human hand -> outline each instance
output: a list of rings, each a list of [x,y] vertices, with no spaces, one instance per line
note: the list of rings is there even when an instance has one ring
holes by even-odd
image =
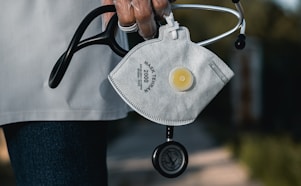
[[[157,29],[156,27],[155,16],[163,17],[165,15],[169,15],[171,8],[170,4],[168,0],[115,0],[114,2],[116,9],[120,26],[126,28],[126,27],[130,28],[131,27],[135,29],[136,25],[140,35],[145,39],[150,39],[154,37],[156,33]]]

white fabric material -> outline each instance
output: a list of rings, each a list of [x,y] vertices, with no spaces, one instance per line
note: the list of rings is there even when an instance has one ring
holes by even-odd
[[[176,126],[188,124],[192,123],[198,115],[205,107],[234,75],[232,71],[220,58],[210,51],[203,47],[191,42],[188,29],[184,27],[180,27],[177,31],[178,36],[175,40],[172,33],[175,30],[169,25],[160,27],[159,34],[159,38],[146,41],[136,46],[129,52],[109,75],[109,79],[111,83],[120,96],[126,101],[133,110],[150,120],[159,124]],[[191,88],[184,91],[177,91],[170,83],[170,73],[180,67],[188,70],[188,75],[192,74],[194,80]]]
[[[108,74],[120,60],[107,46],[93,46],[83,49],[75,54],[67,71],[60,85],[55,89],[48,88],[48,81],[49,75],[55,63],[60,56],[66,49],[77,27],[84,17],[92,10],[102,5],[100,0],[23,0],[19,1],[13,0],[0,0],[0,6],[0,113],[0,125],[22,121],[47,120],[111,120],[121,118],[126,116],[129,108],[120,98],[115,92],[107,79]],[[94,35],[101,32],[101,19],[97,19],[88,29],[85,37]],[[119,35],[118,42],[126,44],[126,38]]]

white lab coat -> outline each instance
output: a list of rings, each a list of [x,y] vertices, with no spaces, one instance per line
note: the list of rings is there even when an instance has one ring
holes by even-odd
[[[107,78],[108,74],[120,60],[120,57],[114,54],[109,47],[101,45],[91,46],[80,51],[75,54],[67,71],[60,85],[55,89],[49,88],[48,83],[49,74],[57,60],[66,49],[77,27],[84,17],[92,10],[101,5],[101,0],[0,0],[0,125],[13,123],[22,121],[61,120],[112,120],[125,117],[129,109],[128,107],[114,91]],[[97,19],[89,28],[84,37],[91,36],[101,32],[101,19]],[[126,37],[119,37],[120,43],[126,43]]]

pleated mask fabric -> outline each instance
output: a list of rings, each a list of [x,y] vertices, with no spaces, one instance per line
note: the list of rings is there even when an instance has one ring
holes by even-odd
[[[146,118],[156,123],[171,126],[178,126],[190,124],[197,118],[200,113],[227,83],[234,75],[233,71],[216,55],[207,49],[192,42],[190,38],[189,30],[185,27],[178,27],[176,30],[177,38],[173,37],[175,29],[172,29],[170,25],[164,25],[159,28],[159,37],[156,39],[152,39],[139,44],[134,47],[109,74],[108,79],[116,91],[125,102],[136,112]]]

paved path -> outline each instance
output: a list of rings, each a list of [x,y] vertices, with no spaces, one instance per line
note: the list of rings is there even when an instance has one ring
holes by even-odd
[[[125,132],[121,137],[109,145],[108,152],[109,182],[109,186],[261,186],[249,180],[246,170],[234,160],[232,159],[230,154],[225,148],[214,145],[214,140],[207,134],[203,128],[202,121],[195,122],[194,124],[180,127],[175,127],[174,140],[179,142],[185,146],[189,155],[189,163],[186,172],[178,178],[170,179],[163,177],[155,171],[152,165],[151,158],[152,153],[155,147],[160,144],[165,142],[165,127],[160,125],[154,124],[144,119],[140,119],[133,124]],[[12,185],[3,183],[3,176],[8,177],[0,172],[1,185]]]
[[[152,165],[151,158],[152,153],[155,147],[165,141],[165,127],[160,125],[153,124],[143,119],[141,119],[122,136],[110,145],[108,151],[109,180],[110,186],[258,186],[259,184],[250,181],[247,172],[242,166],[232,159],[230,154],[225,148],[215,146],[214,141],[204,130],[200,121],[190,125],[179,127],[175,127],[174,140],[179,142],[185,146],[189,155],[189,163],[186,172],[178,178],[170,179],[163,177],[155,171]]]

